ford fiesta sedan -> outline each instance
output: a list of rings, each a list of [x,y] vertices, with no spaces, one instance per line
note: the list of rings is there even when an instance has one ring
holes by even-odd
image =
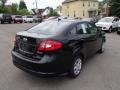
[[[57,19],[59,20],[52,20],[43,22],[27,30],[17,33],[14,40],[14,47],[12,51],[12,56],[14,65],[19,68],[27,72],[39,75],[44,75],[42,76],[49,75],[59,75],[67,72],[70,76],[75,78],[76,77],[80,74],[83,64],[83,60],[84,61],[89,57],[96,53],[97,52],[101,53],[104,52],[105,46],[105,33],[100,30],[95,26],[90,23],[85,21],[67,20],[63,20]]]

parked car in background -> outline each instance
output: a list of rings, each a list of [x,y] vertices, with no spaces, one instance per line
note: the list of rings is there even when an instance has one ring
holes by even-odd
[[[33,16],[31,15],[26,15],[28,16],[24,16],[22,17],[24,22],[27,23],[33,23],[34,21]]]
[[[3,24],[7,22],[7,23],[11,24],[12,20],[12,19],[11,15],[7,14],[0,14],[0,23]]]
[[[83,61],[87,59],[89,57],[95,54],[96,52],[103,53],[105,48],[105,33],[97,28],[96,26],[91,24],[91,23],[85,21],[71,20],[67,20],[63,19],[65,20],[51,20],[43,22],[25,31],[20,32],[16,34],[14,42],[14,47],[12,51],[12,56],[14,65],[19,68],[25,71],[36,74],[45,76],[46,75],[57,75],[62,74],[68,72],[70,76],[75,78],[76,77],[80,74],[83,64]]]
[[[13,23],[23,23],[23,19],[21,15],[13,15],[12,18]]]
[[[117,34],[120,34],[120,21],[119,19],[118,27]]]
[[[84,18],[80,20],[91,22],[89,23],[95,24],[97,21],[97,19],[93,18]]]
[[[35,15],[34,17],[33,15],[33,19],[35,23],[40,22],[42,22],[42,17],[40,16]]]
[[[99,28],[101,28],[101,30],[106,31],[112,32],[113,29],[117,29],[118,28],[119,18],[115,17],[105,17],[103,18],[96,23],[95,25]]]
[[[46,19],[42,20],[44,21],[47,21],[57,19],[59,17],[57,16],[53,16],[51,17],[50,17]]]

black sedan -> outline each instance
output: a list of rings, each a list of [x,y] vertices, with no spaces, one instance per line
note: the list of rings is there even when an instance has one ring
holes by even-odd
[[[88,22],[84,21],[70,20],[62,20],[58,19],[60,20],[52,20],[43,22],[38,25],[31,28],[27,30],[17,33],[14,40],[14,47],[12,51],[12,56],[14,65],[19,68],[27,72],[35,74],[44,76],[49,75],[59,75],[67,72],[71,77],[76,77],[80,74],[82,67],[83,61],[84,61],[89,57],[96,53],[97,52],[101,53],[104,52],[105,46],[104,48],[105,42],[105,33],[104,33],[100,30],[97,29],[97,27]]]

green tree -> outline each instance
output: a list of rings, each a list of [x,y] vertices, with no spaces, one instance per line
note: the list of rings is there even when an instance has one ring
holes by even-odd
[[[18,14],[18,4],[13,3],[11,6],[11,13],[14,14]]]
[[[0,6],[0,13],[4,13],[13,14],[17,14],[18,10],[18,5],[14,3],[12,5],[8,6],[3,6],[5,7]]]
[[[31,13],[26,9],[22,9],[18,11],[18,14],[23,15],[29,15]]]
[[[57,12],[52,8],[50,8],[50,14],[49,12],[48,16],[59,16]]]
[[[104,1],[99,2],[99,7],[101,10],[106,2],[107,4],[107,0],[102,0]]]
[[[110,11],[109,15],[112,16],[116,16],[120,17],[120,0],[110,0]]]
[[[19,10],[26,9],[27,9],[27,7],[24,1],[25,0],[20,0],[19,9]]]
[[[0,13],[2,13],[2,6],[0,4]]]
[[[7,0],[0,0],[2,7],[4,7]]]

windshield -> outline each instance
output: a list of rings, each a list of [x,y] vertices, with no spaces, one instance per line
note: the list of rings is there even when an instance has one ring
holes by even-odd
[[[11,16],[6,14],[4,15],[2,16],[4,17],[11,18]]]
[[[113,18],[102,18],[102,19],[98,21],[100,22],[111,22],[115,19]]]
[[[54,35],[54,34],[62,32],[64,29],[68,27],[69,24],[70,26],[70,22],[65,22],[51,21],[46,21],[42,23],[41,23],[36,26],[35,26],[28,30],[28,32],[32,33],[45,34],[50,35],[48,34],[53,35]]]
[[[14,16],[17,18],[22,18],[22,16]]]

